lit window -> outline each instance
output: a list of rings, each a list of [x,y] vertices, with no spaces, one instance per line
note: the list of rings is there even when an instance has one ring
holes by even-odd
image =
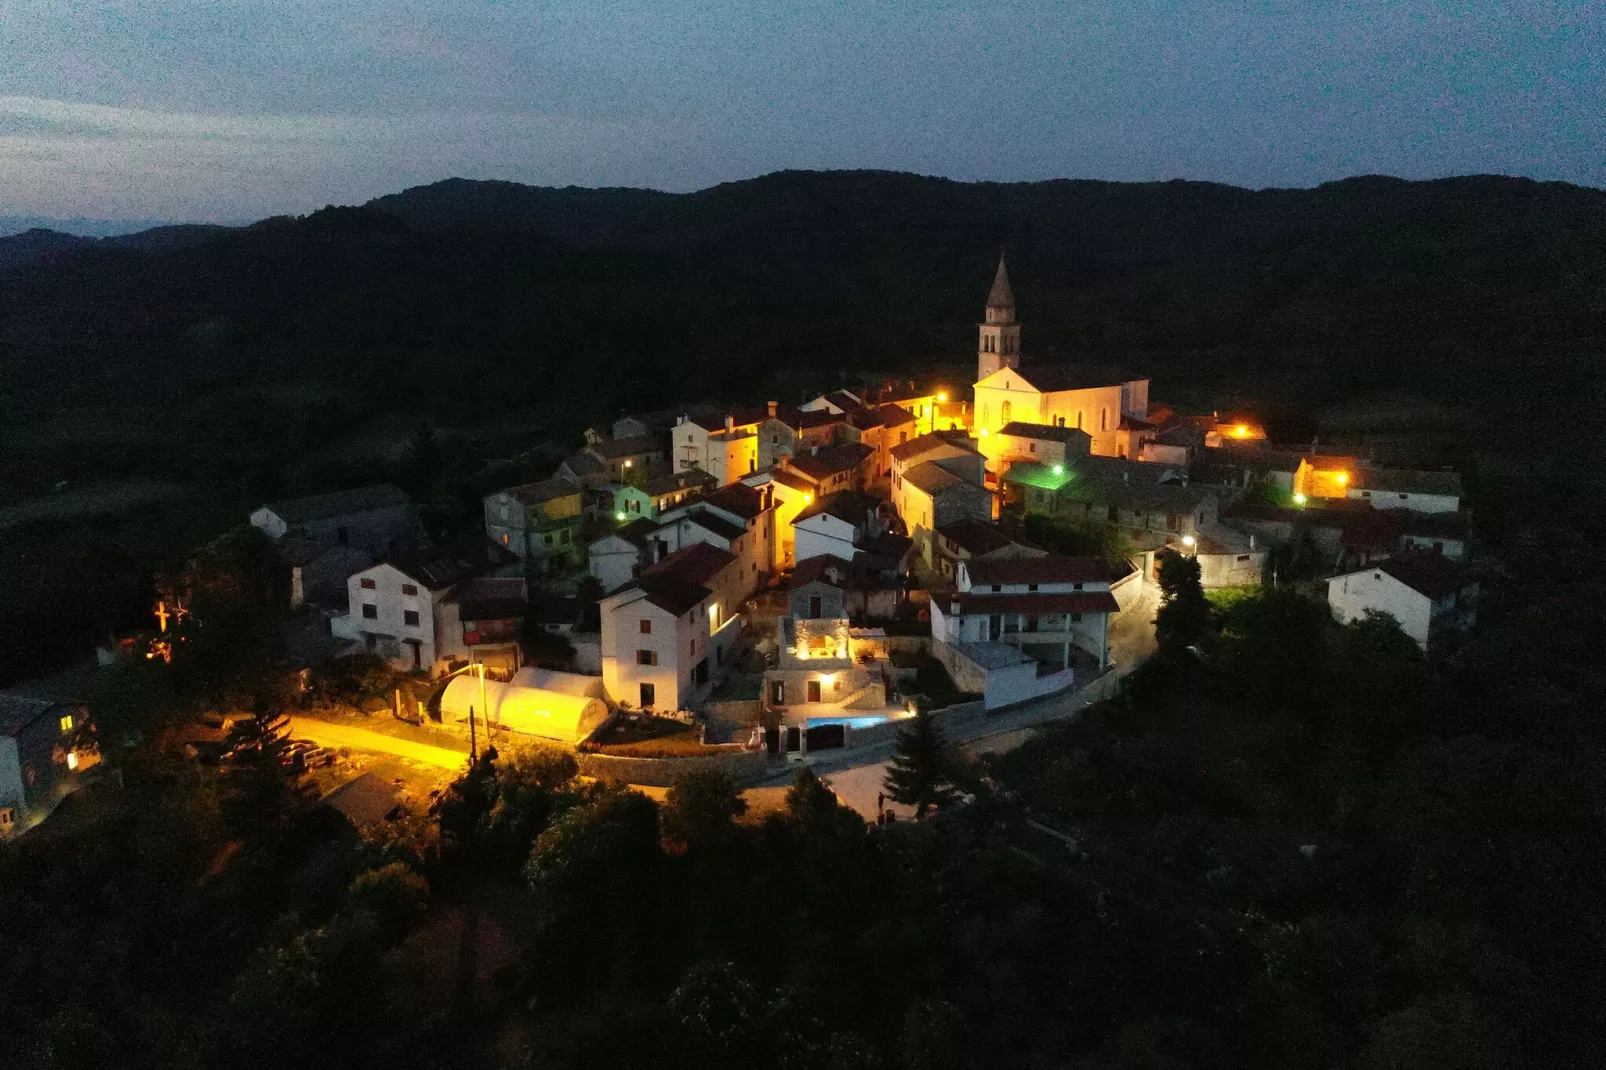
[[[60,718],[60,729],[63,733],[71,731],[74,725],[74,718],[70,715],[66,715]]]
[[[76,771],[79,767],[79,759],[76,751],[69,751],[66,756],[66,765],[70,771]]]

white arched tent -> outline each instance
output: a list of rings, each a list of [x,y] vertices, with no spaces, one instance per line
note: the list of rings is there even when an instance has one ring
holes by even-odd
[[[597,698],[491,681],[483,681],[476,675],[465,675],[450,681],[439,703],[443,719],[467,720],[472,707],[476,719],[486,718],[497,727],[569,743],[583,739],[605,720],[608,714],[606,705]]]
[[[602,677],[564,672],[527,665],[513,674],[510,683],[519,686],[606,699]]]

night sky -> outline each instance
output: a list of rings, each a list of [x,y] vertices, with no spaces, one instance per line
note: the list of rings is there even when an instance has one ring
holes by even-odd
[[[748,0],[688,3],[671,0],[431,0],[408,4],[266,0],[149,3],[0,0],[0,214],[236,221],[351,202],[454,175],[556,185],[629,185],[682,191],[786,168],[890,168],[971,180],[1201,178],[1254,187],[1307,185],[1366,172],[1418,177],[1491,172],[1606,186],[1606,2],[1480,1],[1466,3],[1195,0],[1053,0],[1014,2]]]

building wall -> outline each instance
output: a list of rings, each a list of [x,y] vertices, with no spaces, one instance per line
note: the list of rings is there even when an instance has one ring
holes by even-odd
[[[636,545],[617,535],[610,535],[593,542],[588,549],[588,570],[602,585],[604,592],[610,592],[630,581],[635,575],[641,563],[641,551]]]
[[[821,556],[835,556],[851,562],[854,552],[854,541],[857,531],[854,526],[837,517],[822,513],[811,517],[794,527],[795,539],[795,562]]]
[[[671,463],[676,471],[692,468],[700,468],[713,474],[708,461],[708,446],[709,432],[694,422],[686,420],[676,424],[671,432]]]
[[[1427,598],[1380,570],[1363,570],[1347,575],[1334,577],[1328,581],[1328,598],[1334,617],[1342,623],[1348,623],[1363,616],[1368,609],[1384,612],[1394,617],[1401,628],[1426,651],[1430,631],[1431,605]]]
[[[1360,490],[1349,488],[1347,498],[1369,501],[1374,509],[1382,510],[1393,509],[1408,509],[1416,512],[1441,514],[1458,512],[1460,505],[1459,496],[1375,490]]]
[[[782,457],[792,457],[797,455],[800,448],[796,431],[780,419],[770,418],[757,425],[757,463],[759,468],[767,468],[779,463]]]
[[[435,595],[429,589],[389,564],[380,564],[352,575],[347,581],[348,613],[331,619],[331,631],[335,636],[368,642],[372,636],[374,650],[387,658],[394,667],[404,672],[417,667],[431,672],[437,660]],[[408,640],[418,645],[420,655],[416,667]],[[375,618],[364,616],[363,605],[375,606]],[[409,611],[417,613],[416,624],[408,624],[405,615]],[[364,588],[361,582],[366,579],[374,581],[373,589]],[[412,586],[416,593],[408,595],[403,589]],[[395,650],[385,649],[388,641],[395,644]]]
[[[693,639],[707,634],[706,619],[701,606],[677,617],[654,605],[645,597],[627,597],[623,602],[610,606],[605,600],[602,624],[602,675],[605,690],[613,703],[641,707],[641,683],[653,684],[655,690],[652,709],[675,711],[690,692],[691,664],[683,664],[679,653],[689,650]],[[637,650],[652,650],[658,659],[655,665],[638,664]],[[641,620],[650,621],[651,633],[640,632]]]
[[[1201,553],[1196,555],[1201,571],[1201,586],[1208,588],[1257,585],[1262,582],[1267,554],[1261,549],[1240,554],[1209,554]]]

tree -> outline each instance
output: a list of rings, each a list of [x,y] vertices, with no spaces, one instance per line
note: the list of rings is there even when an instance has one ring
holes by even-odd
[[[929,712],[921,710],[899,734],[896,753],[884,779],[889,796],[897,802],[916,807],[917,820],[923,819],[929,810],[951,804],[958,798],[950,776],[951,754],[939,728]]]
[[[1025,538],[1051,552],[1067,556],[1096,557],[1115,567],[1124,568],[1135,551],[1131,541],[1119,527],[1095,522],[1079,522],[1035,511],[1025,515],[1023,526]]]
[[[1156,637],[1162,649],[1178,649],[1197,642],[1207,633],[1210,619],[1210,608],[1200,582],[1200,567],[1196,558],[1168,550],[1159,554],[1159,584],[1162,594],[1162,603],[1156,619]]]
[[[570,805],[578,798],[576,780],[579,770],[574,754],[540,743],[500,749],[494,765],[494,801],[479,821],[478,838],[495,857],[514,866],[526,858],[535,839],[547,828],[555,814]]]
[[[669,837],[695,849],[704,849],[717,846],[728,840],[734,828],[735,819],[746,812],[747,806],[729,775],[721,769],[686,772],[677,777],[668,791],[662,816],[664,832]]]
[[[234,759],[224,780],[223,809],[228,825],[235,834],[247,838],[275,839],[287,823],[291,799],[284,759],[289,727],[289,716],[275,703],[266,698],[257,700],[250,717],[235,722],[229,733],[229,744]]]

